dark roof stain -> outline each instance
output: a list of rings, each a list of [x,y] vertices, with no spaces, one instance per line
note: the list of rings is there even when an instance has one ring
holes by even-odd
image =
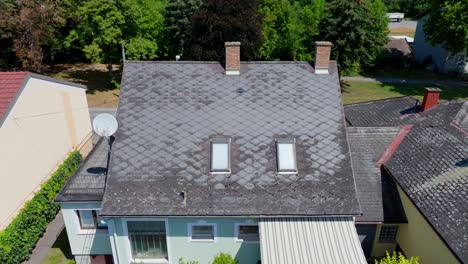
[[[468,201],[465,197],[468,197],[468,131],[466,130],[468,102],[444,102],[425,112],[418,112],[405,116],[402,112],[408,109],[412,104],[408,97],[345,106],[346,118],[351,125],[370,126],[413,124],[413,126],[385,166],[388,171],[432,226],[458,258],[463,262],[468,262]]]
[[[101,214],[108,216],[145,216],[258,215],[358,215],[360,211],[353,180],[337,71],[334,62],[329,75],[316,75],[308,62],[260,62],[242,63],[240,76],[225,76],[222,64],[215,62],[125,62],[120,100],[117,116],[120,125],[113,148],[108,182],[103,201]],[[210,138],[221,135],[232,137],[231,174],[209,175],[210,149]],[[298,174],[276,174],[275,139],[279,137],[295,137],[297,142]],[[186,198],[185,203],[181,195],[183,191]]]

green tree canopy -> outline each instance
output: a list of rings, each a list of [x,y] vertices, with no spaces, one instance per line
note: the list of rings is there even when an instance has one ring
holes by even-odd
[[[257,10],[258,4],[258,0],[206,0],[203,6],[194,13],[192,19],[189,29],[188,41],[187,45],[189,48],[189,57],[194,60],[224,60],[224,42],[229,41],[239,41],[242,43],[241,56],[243,60],[251,60],[257,58],[259,48],[262,42],[261,29],[261,17]]]
[[[429,8],[429,5],[427,0],[386,0],[382,1],[384,2],[389,12],[404,12],[406,17],[411,17],[425,11]]]
[[[304,0],[300,1],[282,0],[263,0],[260,6],[259,10],[263,17],[263,33],[264,41],[260,50],[260,58],[268,60],[312,60],[314,51],[314,39],[319,33],[319,22],[324,13],[325,5],[325,0]]]
[[[334,44],[332,54],[333,57],[337,60],[340,67],[346,74],[356,73],[363,66],[368,66],[372,64],[388,40],[388,20],[385,15],[386,9],[383,3],[379,0],[332,0],[327,3],[328,15],[321,23],[322,36],[321,39],[330,41]]]
[[[427,22],[424,27],[424,31],[428,34],[428,39],[433,45],[437,44],[441,44],[449,50],[453,52],[468,51],[468,1],[464,0],[430,0],[431,12]]]
[[[186,43],[188,31],[188,29],[191,23],[193,13],[199,9],[202,4],[202,0],[169,0],[164,12],[165,22],[164,36],[166,49],[165,54],[169,59],[173,59],[177,55],[184,57],[187,51]]]

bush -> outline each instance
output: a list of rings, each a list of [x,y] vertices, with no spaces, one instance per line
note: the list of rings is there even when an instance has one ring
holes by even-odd
[[[225,253],[219,253],[215,258],[213,262],[213,264],[237,264],[238,262],[232,258],[229,254]]]
[[[397,256],[397,252],[393,251],[392,255],[391,257],[388,251],[386,253],[386,257],[379,260],[375,260],[375,264],[418,264],[419,262],[418,257],[411,257],[408,259],[400,252],[399,251]]]
[[[20,212],[4,230],[0,232],[0,263],[5,264],[15,264],[20,263],[28,259],[31,252],[39,239],[45,231],[48,224],[56,215],[59,210],[60,206],[52,201],[56,196],[62,187],[78,167],[82,159],[81,154],[74,150],[54,173],[48,181],[44,183],[42,187],[29,202],[26,203],[24,207]]]
[[[180,258],[179,260],[179,264],[199,264],[199,262],[197,261],[184,261],[183,258]]]

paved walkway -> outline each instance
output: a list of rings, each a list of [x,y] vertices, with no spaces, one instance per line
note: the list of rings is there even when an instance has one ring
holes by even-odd
[[[426,80],[410,79],[388,78],[383,78],[377,77],[373,78],[363,77],[341,77],[341,80],[346,81],[374,82],[394,83],[401,84],[416,84],[433,85],[440,86],[438,85],[459,86],[468,87],[468,82],[464,81],[439,80]]]
[[[30,256],[29,260],[22,264],[38,264],[42,263],[47,256],[50,250],[63,229],[64,229],[64,223],[61,211],[60,211],[52,222],[50,222],[43,237],[39,240]]]

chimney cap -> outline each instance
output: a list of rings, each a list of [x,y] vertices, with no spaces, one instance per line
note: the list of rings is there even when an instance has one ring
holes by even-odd
[[[332,43],[328,41],[315,41],[315,45],[318,46],[332,46]]]
[[[432,93],[436,92],[440,93],[442,90],[438,88],[432,87],[429,87],[425,88],[426,92],[434,92]]]
[[[236,46],[241,46],[241,42],[225,42],[225,47]]]

